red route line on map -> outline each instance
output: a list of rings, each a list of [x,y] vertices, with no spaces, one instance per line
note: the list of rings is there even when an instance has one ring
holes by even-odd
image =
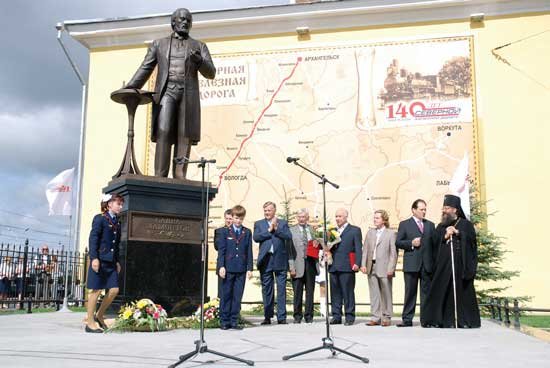
[[[254,124],[252,130],[248,136],[241,142],[239,149],[234,157],[231,161],[227,168],[219,175],[219,179],[218,188],[220,187],[224,175],[229,171],[236,160],[239,156],[246,142],[253,136],[257,126],[263,117],[266,111],[271,107],[276,96],[282,88],[285,82],[289,80],[293,75],[297,67],[302,60],[302,57],[298,57],[296,63],[293,68],[290,74],[285,78],[281,82],[279,86],[272,96],[268,105],[264,107],[262,111]]]

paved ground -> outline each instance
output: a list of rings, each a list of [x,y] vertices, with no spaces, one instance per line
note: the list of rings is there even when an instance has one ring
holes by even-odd
[[[331,357],[330,351],[324,350],[283,362],[282,356],[320,345],[325,332],[323,319],[313,324],[256,326],[239,331],[206,330],[205,337],[209,348],[255,361],[257,367],[352,367],[361,366],[422,368],[481,367],[550,367],[550,344],[510,329],[504,328],[489,321],[483,321],[482,328],[473,330],[457,330],[423,329],[418,326],[402,329],[393,326],[386,328],[364,326],[365,320],[358,320],[354,326],[333,326],[332,333],[336,346],[370,359],[369,366],[342,354]],[[198,337],[198,330],[178,330],[159,333],[85,334],[82,325],[83,313],[40,313],[42,314],[0,316],[0,368],[15,367],[167,367],[180,355],[194,349],[193,341]],[[219,367],[240,367],[245,365],[216,357],[210,354],[201,354],[180,367],[214,366]]]

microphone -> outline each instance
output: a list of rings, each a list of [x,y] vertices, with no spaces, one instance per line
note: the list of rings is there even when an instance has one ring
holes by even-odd
[[[173,162],[179,165],[181,165],[185,163],[190,161],[189,158],[188,158],[184,156],[179,156],[181,157],[175,157],[173,160]]]
[[[294,157],[287,157],[286,161],[289,163],[296,163],[299,159],[300,158]]]
[[[186,162],[189,164],[214,164],[216,163],[216,159],[208,160],[203,157],[202,157],[198,160],[191,160],[184,156],[180,156],[182,157],[177,157],[173,160],[176,164],[181,165]]]
[[[198,160],[191,160],[188,158],[184,156],[180,156],[182,157],[177,157],[173,160],[175,163],[180,165],[186,162],[190,164],[197,163],[203,164],[208,163],[216,163],[216,159],[212,159],[208,160],[204,158],[200,157],[202,158]]]
[[[213,164],[216,163],[216,159],[213,159],[207,160],[203,158],[203,159],[200,160],[196,160],[195,163],[209,163]],[[193,163],[193,161],[190,161],[190,163]]]

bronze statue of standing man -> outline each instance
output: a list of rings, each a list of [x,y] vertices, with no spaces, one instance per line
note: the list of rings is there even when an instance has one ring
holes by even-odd
[[[151,140],[156,143],[155,164],[155,176],[167,177],[170,169],[171,157],[171,146],[175,144],[173,158],[189,158],[191,146],[197,144],[200,140],[200,101],[198,77],[198,71],[206,78],[211,79],[215,77],[216,70],[207,47],[204,43],[189,36],[189,32],[192,26],[192,15],[188,9],[180,8],[173,12],[171,19],[171,24],[173,32],[169,37],[153,40],[141,65],[126,87],[140,89],[146,82],[158,64],[158,68],[153,105]],[[179,179],[186,179],[187,162],[173,163],[173,177]]]

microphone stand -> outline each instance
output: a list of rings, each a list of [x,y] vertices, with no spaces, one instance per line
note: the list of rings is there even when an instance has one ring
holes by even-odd
[[[328,266],[325,263],[325,278],[327,282],[326,291],[326,296],[327,300],[325,317],[326,333],[325,337],[322,338],[322,345],[320,346],[292,354],[281,357],[284,361],[300,356],[324,349],[329,349],[334,357],[337,352],[350,356],[356,359],[360,360],[364,363],[370,363],[368,358],[359,356],[340,348],[336,347],[330,333],[329,312],[328,303],[330,294]],[[321,180],[319,183],[322,187],[323,199],[323,222],[326,231],[327,222],[326,209],[326,184],[328,183],[338,190],[339,186],[327,179],[324,174],[319,174],[297,162],[299,160],[290,158],[286,161],[293,163]],[[327,232],[323,230],[323,239],[325,246],[328,241],[327,236]]]
[[[197,163],[202,172],[201,187],[202,224],[201,229],[201,245],[202,249],[201,260],[201,293],[200,316],[200,339],[195,341],[195,349],[185,354],[180,356],[177,362],[168,367],[173,368],[177,366],[199,354],[209,353],[244,363],[250,366],[254,365],[253,361],[247,360],[220,352],[209,349],[204,337],[204,309],[205,293],[206,271],[207,267],[206,256],[208,250],[207,243],[208,220],[209,212],[209,204],[208,197],[210,185],[206,185],[205,176],[205,169],[207,164],[215,163],[216,159],[208,160],[202,157],[198,160],[190,160],[185,157],[174,158],[174,163],[181,164],[185,162],[193,164]]]

